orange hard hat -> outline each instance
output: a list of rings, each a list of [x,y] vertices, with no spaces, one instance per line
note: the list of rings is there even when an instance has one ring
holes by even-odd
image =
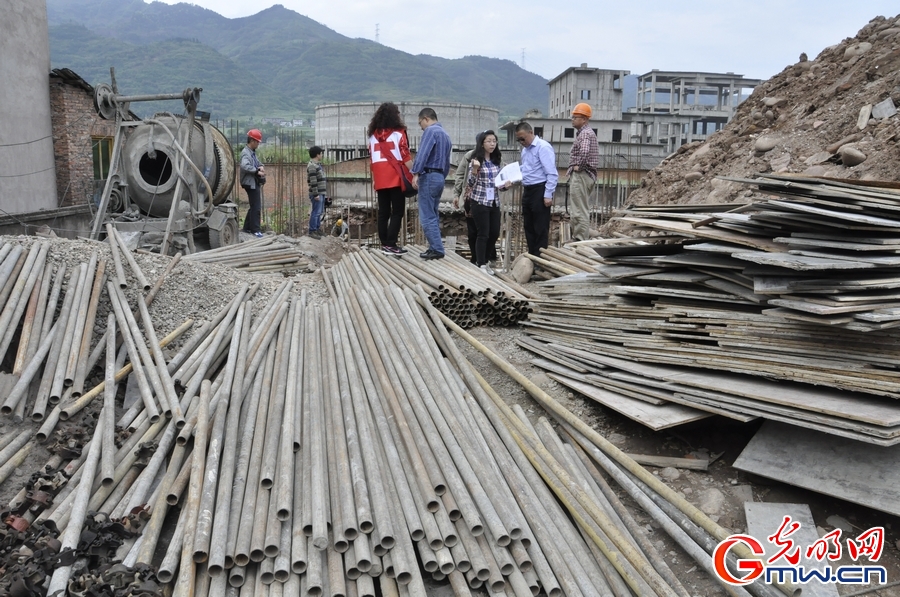
[[[247,137],[255,140],[261,142],[263,137],[261,131],[258,129],[252,129],[247,132]]]
[[[592,115],[592,110],[591,106],[585,103],[578,103],[572,111],[572,116],[579,115],[589,119]]]

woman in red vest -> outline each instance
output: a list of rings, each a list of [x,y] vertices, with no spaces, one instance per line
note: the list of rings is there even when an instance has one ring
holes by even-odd
[[[377,221],[379,238],[384,254],[401,255],[408,251],[398,246],[398,237],[405,211],[405,198],[401,187],[400,172],[405,168],[407,172],[412,163],[406,129],[398,108],[393,102],[386,102],[381,104],[374,114],[367,129],[373,179],[378,201],[378,216]]]

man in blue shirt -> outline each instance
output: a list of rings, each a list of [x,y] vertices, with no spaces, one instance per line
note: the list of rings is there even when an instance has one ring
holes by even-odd
[[[419,256],[424,259],[440,259],[444,257],[444,248],[442,242],[439,221],[439,206],[450,164],[451,141],[449,136],[438,121],[435,111],[429,107],[420,110],[418,123],[424,132],[411,170],[413,174],[413,187],[418,189],[418,205],[420,222],[429,248]]]
[[[555,156],[551,145],[535,135],[532,126],[526,122],[520,122],[515,129],[516,141],[522,145],[520,166],[522,174],[523,193],[522,197],[523,217],[523,225],[529,253],[536,256],[540,256],[540,249],[548,247],[553,196],[558,180]]]

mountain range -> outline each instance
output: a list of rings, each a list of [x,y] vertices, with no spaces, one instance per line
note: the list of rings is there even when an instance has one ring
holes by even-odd
[[[215,119],[238,118],[287,117],[313,113],[316,105],[334,102],[365,101],[413,101],[454,102],[489,106],[500,110],[501,120],[517,118],[532,108],[546,113],[548,98],[547,80],[507,60],[478,56],[448,59],[423,54],[413,55],[364,39],[346,37],[311,19],[277,4],[252,16],[230,19],[193,4],[146,3],[142,0],[47,0],[52,68],[70,68],[92,84],[110,83],[110,67],[114,67],[119,91],[129,95],[179,92],[188,86],[203,88],[199,109],[211,112]],[[141,113],[141,106],[133,103],[132,110]],[[151,106],[155,109],[174,109],[169,107]]]

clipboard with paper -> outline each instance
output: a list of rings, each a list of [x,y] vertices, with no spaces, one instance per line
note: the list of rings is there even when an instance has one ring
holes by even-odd
[[[508,182],[514,183],[522,181],[522,175],[519,164],[518,162],[512,162],[501,169],[499,173],[495,176],[494,181],[495,186],[499,188],[503,186]]]

